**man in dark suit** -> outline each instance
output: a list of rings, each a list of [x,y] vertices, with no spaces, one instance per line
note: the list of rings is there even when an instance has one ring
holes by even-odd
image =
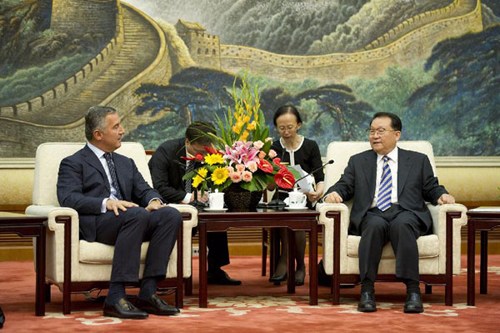
[[[64,159],[60,165],[57,187],[57,194],[60,205],[73,208],[79,213],[80,225],[80,237],[90,242],[98,242],[115,246],[109,290],[104,305],[104,316],[137,319],[147,318],[149,313],[160,315],[176,315],[180,310],[170,305],[156,295],[157,282],[165,277],[168,260],[176,240],[178,230],[182,223],[182,217],[176,209],[166,206],[158,192],[150,187],[139,172],[133,160],[124,156],[113,152],[120,147],[124,132],[118,113],[113,108],[97,106],[90,108],[85,118],[85,134],[88,141],[87,145],[75,154]],[[138,281],[141,245],[143,241],[150,241],[137,301],[135,306],[126,299],[125,284]]]
[[[345,170],[339,181],[330,188],[324,198],[324,202],[338,203],[352,199],[353,203],[350,218],[349,233],[362,236],[359,246],[359,263],[360,279],[362,284],[360,300],[357,311],[366,312],[376,311],[374,284],[376,278],[383,246],[390,241],[396,257],[396,276],[406,284],[407,296],[404,308],[404,313],[422,313],[423,309],[419,286],[419,275],[417,238],[431,231],[432,221],[426,202],[437,204],[455,203],[454,199],[439,183],[433,172],[429,159],[426,155],[397,148],[397,142],[401,137],[402,124],[400,119],[396,114],[380,112],[373,116],[369,131],[369,139],[372,149],[358,154],[351,157]]]
[[[149,167],[151,171],[153,181],[153,185],[166,200],[177,203],[200,203],[203,205],[207,200],[206,194],[202,195],[196,191],[192,191],[191,181],[184,181],[182,178],[189,167],[187,163],[192,163],[192,161],[187,162],[183,157],[191,157],[197,154],[205,155],[206,151],[204,147],[213,145],[213,141],[211,135],[216,133],[215,128],[210,124],[202,122],[194,122],[187,127],[184,138],[168,140],[161,144],[152,156],[149,162]],[[229,256],[227,232],[212,232],[208,233],[207,246],[209,250],[208,255],[208,283],[212,284],[229,285],[240,285],[241,281],[231,278],[221,267],[230,263]]]

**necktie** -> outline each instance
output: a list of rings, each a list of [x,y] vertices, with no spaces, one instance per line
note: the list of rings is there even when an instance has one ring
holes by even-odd
[[[377,202],[377,207],[382,211],[387,210],[391,205],[392,181],[392,177],[391,170],[388,163],[389,159],[386,155],[382,158],[384,162],[383,165],[382,175],[379,187]]]
[[[186,193],[191,193],[192,191],[192,180],[187,179],[185,182],[185,189]],[[185,172],[186,174],[193,170],[194,170],[195,164],[193,161],[187,161],[186,171]]]
[[[112,182],[112,184],[111,184],[116,191],[115,195],[118,200],[122,200],[123,198],[120,192],[120,188],[119,187],[117,178],[116,169],[112,158],[111,153],[105,153],[104,156],[106,160],[109,170]]]

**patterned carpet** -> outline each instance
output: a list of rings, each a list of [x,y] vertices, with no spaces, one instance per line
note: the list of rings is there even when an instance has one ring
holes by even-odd
[[[405,296],[404,285],[397,283],[376,283],[377,312],[366,314],[355,311],[360,287],[341,289],[341,305],[332,306],[328,287],[319,287],[319,305],[313,306],[308,305],[308,283],[298,288],[295,295],[287,295],[285,284],[275,286],[268,282],[266,277],[260,277],[260,257],[234,257],[227,270],[230,275],[243,281],[242,286],[209,286],[209,307],[205,309],[198,308],[196,268],[193,297],[185,297],[185,305],[180,315],[173,317],[160,317],[152,315],[146,320],[137,321],[103,317],[101,300],[91,301],[80,295],[72,296],[73,312],[69,315],[63,316],[61,312],[61,293],[53,286],[52,293],[52,303],[46,305],[46,317],[34,317],[34,275],[32,262],[0,262],[0,303],[6,315],[6,322],[1,332],[184,332],[188,333],[199,332],[315,332],[378,332],[406,330],[413,332],[498,332],[500,309],[500,254],[489,257],[488,282],[488,295],[476,294],[476,307],[466,306],[466,285],[465,256],[462,260],[462,274],[454,278],[454,306],[444,306],[444,288],[438,286],[433,288],[433,294],[423,296],[425,310],[423,314],[403,314],[402,309]],[[168,302],[173,303],[173,295],[165,295]],[[133,296],[138,290],[131,289],[127,292]],[[198,266],[196,260],[192,266]]]

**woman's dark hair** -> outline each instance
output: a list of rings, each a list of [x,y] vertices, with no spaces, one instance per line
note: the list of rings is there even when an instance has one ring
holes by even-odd
[[[295,106],[291,105],[284,105],[280,107],[276,110],[276,111],[273,118],[273,122],[275,126],[277,125],[276,120],[277,122],[277,118],[285,114],[289,113],[295,115],[296,119],[297,119],[297,123],[301,124],[302,122],[301,116]]]

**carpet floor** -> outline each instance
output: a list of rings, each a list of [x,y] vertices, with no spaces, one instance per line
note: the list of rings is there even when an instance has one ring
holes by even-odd
[[[268,282],[268,277],[260,276],[260,257],[244,256],[231,258],[232,263],[225,269],[230,275],[243,281],[242,286],[208,286],[209,304],[207,309],[198,308],[197,287],[197,259],[193,263],[194,271],[193,296],[185,297],[184,306],[180,315],[173,317],[161,317],[152,315],[146,320],[124,320],[102,316],[102,299],[90,300],[79,294],[72,296],[72,313],[66,316],[61,313],[62,295],[57,288],[52,287],[52,302],[46,305],[46,316],[37,318],[34,314],[34,294],[35,276],[32,262],[0,262],[0,304],[6,316],[6,321],[1,332],[126,332],[173,332],[182,333],[205,332],[235,332],[239,333],[260,332],[389,332],[395,331],[455,333],[484,332],[500,332],[500,255],[491,255],[489,259],[488,278],[488,295],[476,294],[476,307],[466,306],[466,257],[462,257],[462,273],[454,278],[454,306],[444,306],[444,287],[434,286],[432,295],[423,295],[425,312],[421,314],[404,314],[402,310],[405,298],[405,287],[400,283],[376,283],[376,294],[378,311],[374,313],[358,313],[356,309],[359,293],[359,286],[341,289],[341,305],[332,305],[328,287],[319,287],[319,305],[313,306],[308,305],[308,280],[304,286],[296,287],[296,293],[292,295],[286,294],[286,284],[275,286]],[[174,295],[164,295],[165,299],[172,304]],[[135,295],[137,290],[128,288],[127,294]],[[476,274],[477,291],[479,282]]]

